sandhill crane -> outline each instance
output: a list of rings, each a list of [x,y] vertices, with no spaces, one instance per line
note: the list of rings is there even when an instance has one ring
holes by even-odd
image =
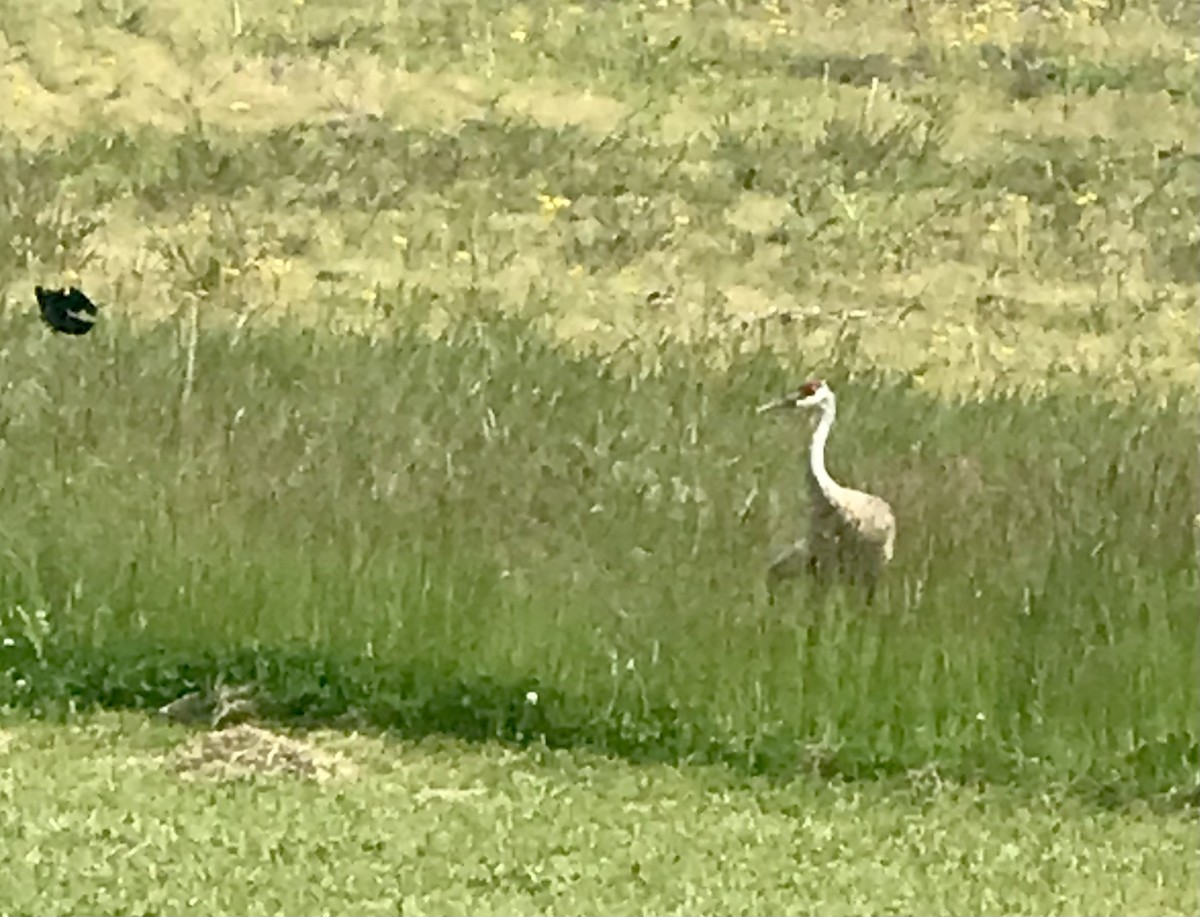
[[[825,446],[836,416],[836,397],[824,380],[812,379],[795,391],[758,407],[758,413],[785,408],[820,408],[821,415],[811,440],[808,470],[810,501],[810,527],[807,539],[788,548],[772,561],[768,575],[772,583],[808,570],[823,582],[837,575],[867,585],[872,592],[882,568],[893,558],[896,525],[891,506],[880,497],[838,485],[825,468]]]

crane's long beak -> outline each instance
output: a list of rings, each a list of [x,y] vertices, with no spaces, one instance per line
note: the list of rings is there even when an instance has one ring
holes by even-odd
[[[760,414],[766,412],[791,406],[793,402],[789,396],[784,396],[762,404],[757,407],[756,412]]]

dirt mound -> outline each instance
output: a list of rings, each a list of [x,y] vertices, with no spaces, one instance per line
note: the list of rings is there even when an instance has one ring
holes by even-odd
[[[169,755],[169,762],[182,777],[193,779],[237,780],[258,777],[296,777],[321,782],[352,777],[356,771],[354,764],[342,755],[322,750],[309,743],[248,724],[242,724],[215,731],[202,733],[184,744]]]

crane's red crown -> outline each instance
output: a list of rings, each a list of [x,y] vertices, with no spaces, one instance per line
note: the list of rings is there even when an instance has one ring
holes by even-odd
[[[801,386],[798,393],[800,397],[807,398],[817,393],[824,385],[824,380],[814,378],[807,381]]]

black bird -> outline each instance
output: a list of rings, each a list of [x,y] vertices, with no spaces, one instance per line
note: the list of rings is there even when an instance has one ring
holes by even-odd
[[[89,332],[95,323],[98,312],[97,306],[78,288],[50,290],[35,285],[35,293],[43,321],[57,332],[73,335],[83,335]]]

